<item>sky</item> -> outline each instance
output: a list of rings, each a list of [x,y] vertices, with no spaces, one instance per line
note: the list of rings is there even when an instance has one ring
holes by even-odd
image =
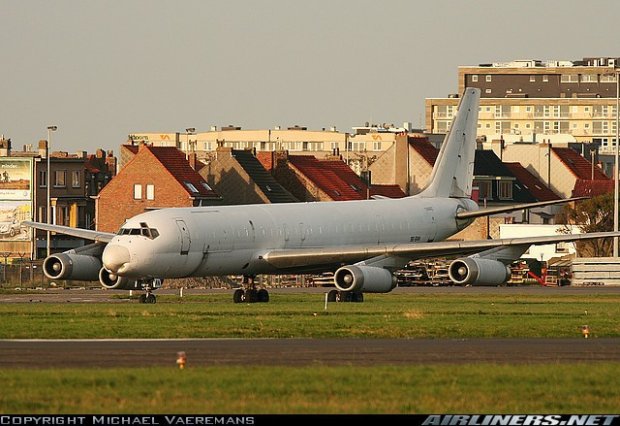
[[[367,122],[401,124],[405,121],[424,127],[424,98],[440,98],[456,92],[458,66],[523,59],[572,60],[596,56],[620,57],[615,30],[620,4],[617,0],[467,0],[316,0],[308,1],[286,0],[177,0],[90,0],[0,0],[0,134],[11,139],[14,150],[47,138],[47,125],[57,125],[50,142],[53,150],[94,152],[98,147],[117,153],[129,134],[142,132],[183,133],[189,126],[207,132],[211,126],[236,125],[248,130],[299,125],[314,129],[336,126],[342,132]]]

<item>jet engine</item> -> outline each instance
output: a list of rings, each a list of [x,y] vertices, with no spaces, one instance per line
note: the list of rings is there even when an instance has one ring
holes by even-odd
[[[465,285],[496,286],[505,283],[510,277],[510,269],[504,264],[498,261],[489,259],[468,257],[454,260],[449,266],[448,271],[450,279],[456,284]]]
[[[102,267],[101,259],[97,257],[89,255],[65,252],[52,255],[46,258],[43,263],[43,272],[49,278],[55,280],[74,280],[97,281],[99,272]]]
[[[99,280],[102,286],[108,289],[123,290],[128,290],[141,289],[141,287],[138,282],[138,281],[119,276],[106,269],[105,267],[100,267],[98,274]]]
[[[389,292],[396,287],[396,279],[391,272],[385,269],[376,267],[350,265],[342,267],[335,272],[334,277],[335,287],[341,291],[376,293],[385,293]]]

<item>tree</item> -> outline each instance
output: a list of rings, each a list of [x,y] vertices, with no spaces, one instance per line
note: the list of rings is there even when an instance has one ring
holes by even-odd
[[[612,193],[608,193],[575,203],[565,205],[558,219],[562,221],[566,224],[576,225],[583,233],[613,231],[613,209],[614,197]],[[604,239],[593,239],[576,243],[577,254],[582,257],[592,257],[611,256],[613,249],[613,238],[606,238]],[[562,232],[566,233],[570,233],[569,227],[565,226]]]

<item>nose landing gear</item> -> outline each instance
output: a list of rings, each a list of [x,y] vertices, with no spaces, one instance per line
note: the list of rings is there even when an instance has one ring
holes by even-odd
[[[147,280],[140,282],[140,284],[145,293],[140,295],[139,300],[140,303],[146,303],[153,304],[157,301],[156,297],[153,293],[153,291],[161,287],[163,283],[163,280],[156,278],[155,279]]]
[[[233,303],[265,303],[269,301],[269,294],[267,290],[262,288],[257,290],[254,280],[256,276],[248,276],[244,275],[242,282],[244,289],[236,289],[233,294]]]

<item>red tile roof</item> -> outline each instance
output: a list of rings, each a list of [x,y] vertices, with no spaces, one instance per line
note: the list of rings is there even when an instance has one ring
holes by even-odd
[[[367,185],[343,161],[335,160],[319,160],[312,156],[300,155],[289,155],[288,160],[295,168],[324,192],[332,199],[337,201],[356,200],[366,199],[368,194]],[[392,198],[397,198],[405,196],[402,191],[398,192],[393,186],[389,186],[376,188],[371,184],[370,195],[383,195]]]
[[[410,146],[414,148],[414,149],[429,165],[434,166],[436,160],[439,152],[439,150],[429,142],[428,138],[424,137],[409,137],[408,140]]]
[[[389,198],[401,198],[406,197],[405,192],[397,185],[389,185],[371,185],[370,190],[370,196],[378,195],[383,196]]]
[[[216,192],[209,188],[203,177],[195,170],[190,166],[188,161],[183,153],[174,147],[162,147],[144,146],[144,148],[152,153],[157,159],[183,187],[187,191],[190,196],[200,198],[220,198]]]
[[[592,168],[592,163],[579,154],[575,151],[569,148],[552,148],[552,150],[576,177],[580,179],[592,179],[592,170],[594,170],[594,180],[603,180],[610,179],[597,167]]]
[[[611,179],[601,180],[579,179],[575,182],[575,186],[572,193],[572,197],[592,197],[605,194],[610,193],[614,191],[614,181]]]
[[[520,184],[538,201],[548,201],[561,199],[560,197],[551,190],[535,176],[526,169],[519,163],[514,162],[512,163],[503,163],[517,179]]]

